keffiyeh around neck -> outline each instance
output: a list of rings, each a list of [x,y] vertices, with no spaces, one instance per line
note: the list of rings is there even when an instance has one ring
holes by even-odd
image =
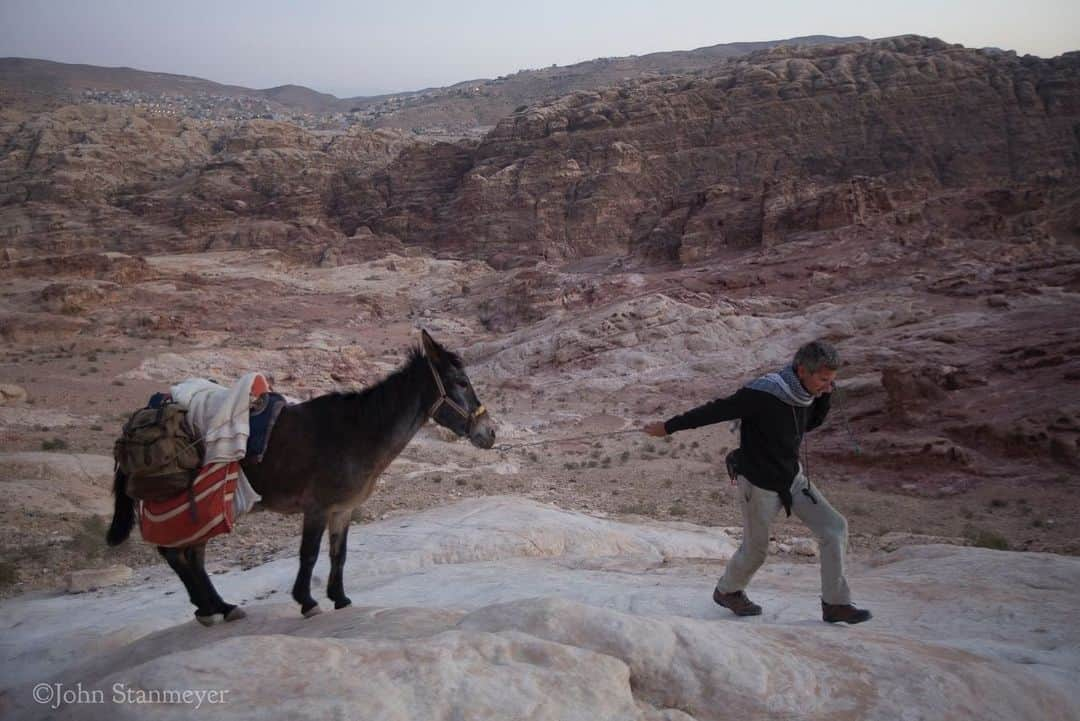
[[[777,372],[768,373],[748,383],[746,387],[755,390],[766,392],[793,406],[808,407],[813,403],[814,397],[804,387],[798,377],[793,365],[789,364]]]

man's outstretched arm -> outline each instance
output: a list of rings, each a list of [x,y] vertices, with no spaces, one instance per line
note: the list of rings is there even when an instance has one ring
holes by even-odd
[[[664,422],[652,422],[643,427],[643,431],[654,436],[664,436],[680,431],[753,415],[752,393],[744,388],[730,396],[713,400],[684,413],[673,417]]]

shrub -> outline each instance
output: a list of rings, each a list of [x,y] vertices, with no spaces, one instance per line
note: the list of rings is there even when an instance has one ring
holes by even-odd
[[[656,512],[655,506],[642,502],[636,502],[636,503],[621,505],[617,508],[617,513],[621,514],[644,515],[650,515]]]
[[[1008,550],[1009,546],[1008,541],[1003,536],[996,532],[985,529],[975,528],[968,527],[965,534],[973,546],[998,550]]]
[[[42,450],[46,451],[61,450],[67,449],[70,445],[63,438],[55,437],[51,439],[42,441],[41,446]]]
[[[0,587],[10,586],[18,580],[18,572],[17,567],[13,563],[6,561],[2,561],[0,564]]]

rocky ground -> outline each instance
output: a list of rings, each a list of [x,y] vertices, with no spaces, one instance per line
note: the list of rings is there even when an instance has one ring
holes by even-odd
[[[273,250],[147,256],[78,255],[65,267],[26,267],[6,274],[0,304],[0,329],[6,341],[0,361],[3,506],[0,562],[3,595],[63,586],[67,571],[119,563],[135,567],[159,563],[156,554],[136,541],[111,551],[100,542],[110,514],[111,445],[125,417],[153,393],[192,375],[231,381],[251,369],[273,374],[278,389],[297,398],[371,384],[401,363],[420,326],[463,354],[478,392],[498,423],[499,446],[485,452],[426,429],[382,477],[379,488],[357,516],[360,522],[491,494],[520,496],[587,513],[734,526],[740,514],[721,470],[722,456],[736,441],[727,423],[656,440],[632,430],[733,390],[750,377],[786,361],[800,342],[819,336],[835,342],[845,359],[837,404],[826,425],[806,439],[810,476],[848,517],[856,556],[928,538],[958,544],[1077,554],[1077,445],[1080,438],[1080,334],[1075,323],[1080,253],[1048,242],[1010,247],[974,242],[866,254],[857,236],[830,243],[800,242],[675,269],[631,270],[613,257],[498,272],[484,262],[437,259],[422,251],[337,267],[303,265]],[[212,557],[248,568],[297,543],[299,518],[256,512],[211,546]],[[791,539],[805,533],[796,521],[777,523],[775,551],[799,559]]]
[[[245,605],[247,618],[207,628],[197,625],[177,581],[166,568],[147,569],[126,587],[95,590],[76,596],[36,593],[2,602],[0,714],[27,719],[183,719],[212,714],[216,718],[454,718],[682,721],[746,718],[795,719],[988,719],[1036,721],[1080,718],[1074,680],[1079,669],[1076,597],[1080,566],[1076,558],[942,545],[916,545],[860,558],[848,569],[861,602],[876,614],[869,623],[852,627],[821,624],[816,566],[775,559],[755,580],[754,595],[766,609],[761,617],[739,619],[712,603],[709,591],[737,543],[728,529],[636,518],[629,523],[572,512],[512,495],[469,499],[364,525],[350,535],[345,585],[355,605],[304,619],[286,593],[296,569],[292,551],[250,570],[215,568],[214,582],[224,597]],[[152,693],[191,691],[169,703],[152,703]],[[319,597],[327,569],[325,556],[315,570]]]
[[[1080,59],[1073,53],[1049,60],[969,49],[908,35],[870,43],[766,50],[679,76],[651,77],[536,102],[513,112],[481,139],[419,144],[396,130],[309,131],[284,122],[216,123],[91,104],[43,109],[12,103],[0,107],[0,402],[0,595],[62,586],[67,571],[118,563],[137,568],[158,560],[137,542],[109,551],[100,542],[109,511],[110,451],[122,421],[153,393],[192,375],[230,381],[253,369],[272,374],[279,389],[299,399],[373,383],[400,364],[421,327],[464,354],[477,389],[497,421],[500,447],[484,453],[426,430],[388,470],[358,521],[490,494],[517,495],[587,512],[730,526],[740,518],[720,463],[735,439],[725,424],[656,441],[633,430],[713,398],[787,361],[800,343],[819,336],[836,343],[845,359],[835,412],[806,442],[809,475],[849,517],[856,555],[926,537],[989,547],[1076,554],[1080,428],[1080,332],[1075,321],[1080,289],[1080,183],[1077,176]],[[256,513],[214,544],[213,555],[248,567],[295,542],[299,519]],[[777,524],[777,552],[791,552],[797,523]]]

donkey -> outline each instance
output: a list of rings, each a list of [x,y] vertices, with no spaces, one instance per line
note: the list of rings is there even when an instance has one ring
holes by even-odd
[[[298,572],[291,593],[306,618],[322,612],[311,594],[310,583],[325,528],[329,528],[330,573],[326,592],[338,610],[352,604],[342,587],[347,538],[352,512],[374,492],[377,478],[429,419],[487,450],[495,443],[494,425],[473,389],[460,357],[434,341],[426,331],[422,331],[422,348],[413,347],[405,364],[380,382],[359,392],[329,394],[282,409],[260,464],[240,463],[253,488],[262,496],[261,506],[280,513],[304,513]],[[206,626],[245,617],[242,609],[221,599],[205,570],[205,542],[183,548],[157,548],[187,589],[197,620]],[[135,521],[135,503],[125,494],[125,479],[118,471],[114,480],[115,512],[106,540],[112,547],[125,541]]]

